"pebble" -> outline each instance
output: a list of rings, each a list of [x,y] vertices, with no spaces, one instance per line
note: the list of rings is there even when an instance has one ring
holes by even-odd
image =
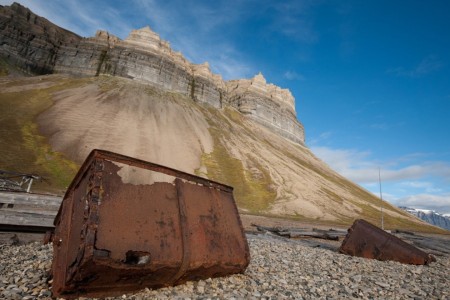
[[[325,249],[309,247],[289,239],[283,240],[262,236],[249,235],[248,240],[251,253],[251,262],[245,273],[226,277],[201,280],[177,286],[154,290],[146,288],[133,294],[125,294],[107,299],[292,299],[439,299],[450,299],[450,256],[437,256],[437,262],[424,266],[407,265],[395,262],[385,262],[348,256]],[[50,273],[52,254],[52,246],[36,243],[23,245],[0,245],[0,299],[51,299],[51,281],[47,277]]]

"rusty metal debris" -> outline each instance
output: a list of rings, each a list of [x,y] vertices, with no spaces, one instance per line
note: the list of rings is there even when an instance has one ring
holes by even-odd
[[[348,233],[341,245],[339,252],[350,255],[355,256],[380,260],[384,261],[388,260],[395,261],[407,264],[422,265],[428,264],[436,260],[432,255],[428,254],[412,245],[407,243],[391,234],[361,219],[355,221],[353,225],[349,228]]]
[[[14,191],[25,192],[30,193],[32,184],[34,180],[40,180],[44,179],[40,176],[35,174],[26,174],[1,170],[0,171],[0,191]]]
[[[93,296],[100,297],[118,294],[147,287],[154,288],[179,284],[189,280],[203,279],[243,272],[249,263],[250,256],[247,242],[234,200],[231,187],[166,167],[102,150],[94,150],[90,154],[66,192],[55,222],[53,267],[53,293],[55,297],[74,298],[80,296]]]

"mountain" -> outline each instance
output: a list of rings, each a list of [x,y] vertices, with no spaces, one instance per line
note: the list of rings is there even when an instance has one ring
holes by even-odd
[[[404,207],[400,207],[400,208],[417,217],[421,219],[430,224],[443,228],[447,230],[450,230],[450,216],[448,215],[442,215],[431,210],[427,210],[419,209]]]
[[[310,151],[304,144],[304,126],[297,120],[293,95],[287,90],[266,82],[262,74],[257,74],[254,78],[225,81],[218,74],[212,74],[207,63],[199,65],[192,64],[148,27],[132,31],[127,39],[122,40],[104,31],[98,31],[95,37],[84,38],[61,28],[38,16],[18,3],[8,6],[0,6],[0,75],[0,123],[0,169],[41,174],[52,184],[42,182],[37,185],[38,190],[62,193],[89,152],[95,148],[105,149],[203,176],[232,186],[239,209],[244,213],[281,216],[296,219],[347,225],[360,217],[379,225],[381,205],[384,209],[385,227],[423,231],[439,231],[433,227],[380,199],[336,173]],[[138,171],[126,176],[137,184],[143,180]]]

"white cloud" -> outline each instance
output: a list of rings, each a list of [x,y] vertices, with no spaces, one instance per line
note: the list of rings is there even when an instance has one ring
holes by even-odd
[[[450,165],[446,162],[440,162],[422,161],[420,164],[416,163],[401,167],[397,164],[390,162],[377,162],[369,159],[370,151],[363,151],[343,149],[333,149],[325,147],[310,147],[314,153],[341,174],[354,181],[366,183],[378,181],[378,169],[381,168],[381,174],[383,181],[400,181],[421,178],[427,176],[437,176],[443,178],[445,181],[450,182]],[[393,161],[404,161],[401,157]]]
[[[316,145],[320,142],[326,141],[332,137],[333,133],[332,131],[322,132],[318,137],[315,137],[308,142],[309,145],[314,147],[314,145]],[[318,151],[320,151],[319,149]]]
[[[426,209],[432,209],[442,213],[448,209],[450,213],[450,195],[447,187],[450,182],[450,165],[446,162],[437,162],[424,160],[427,155],[417,153],[408,155],[392,161],[380,162],[371,159],[371,153],[368,151],[363,151],[343,149],[333,149],[325,147],[311,147],[312,151],[332,168],[345,177],[359,184],[364,186],[378,196],[379,186],[379,169],[381,172],[381,177],[383,188],[383,198],[388,200],[394,204]]]
[[[433,210],[442,214],[446,214],[450,213],[450,195],[444,195],[422,194],[416,194],[418,195],[413,195],[397,199],[393,201],[396,205],[400,206],[404,206],[413,208],[424,209],[429,209]]]
[[[378,167],[367,159],[371,153],[354,150],[344,149],[333,149],[326,147],[322,147],[312,146],[311,149],[316,155],[332,167],[336,171],[342,175],[352,180],[359,182],[372,182],[373,178],[372,174],[378,176]]]
[[[430,193],[438,193],[444,191],[440,188],[436,188],[434,183],[427,181],[407,181],[399,183],[401,184],[399,185],[404,186],[408,188],[421,189],[425,190],[425,192]]]

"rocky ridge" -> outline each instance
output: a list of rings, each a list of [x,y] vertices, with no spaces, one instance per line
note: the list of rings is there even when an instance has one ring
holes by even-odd
[[[231,106],[282,136],[300,144],[304,144],[304,130],[302,124],[297,120],[293,96],[290,91],[267,83],[261,73],[253,78],[225,81],[220,76],[211,72],[208,63],[194,64],[186,60],[182,54],[171,49],[170,44],[162,39],[148,27],[132,31],[125,41],[105,31],[97,31],[95,37],[83,38],[69,31],[62,29],[45,19],[38,16],[19,4],[15,3],[10,6],[0,6],[0,55],[15,65],[32,74],[42,74],[59,73],[92,76],[104,74],[123,77],[141,81],[166,90],[183,94],[200,103],[206,103],[216,108]]]

